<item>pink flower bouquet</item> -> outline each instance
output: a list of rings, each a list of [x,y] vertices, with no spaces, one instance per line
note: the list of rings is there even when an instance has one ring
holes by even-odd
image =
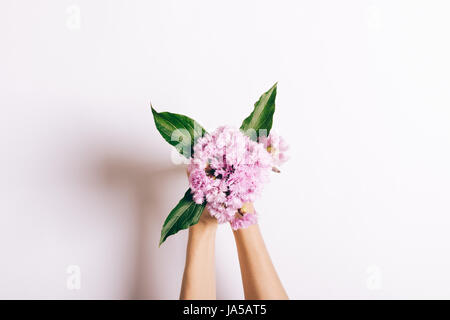
[[[239,129],[227,126],[220,127],[210,134],[194,120],[183,115],[166,112],[159,113],[152,107],[156,127],[167,142],[176,147],[179,152],[189,160],[188,170],[189,174],[189,187],[184,196],[166,218],[161,232],[160,245],[170,236],[197,223],[205,207],[211,215],[217,219],[219,223],[229,222],[234,230],[244,228],[257,222],[257,212],[246,213],[242,210],[244,203],[253,202],[260,193],[271,171],[280,172],[278,167],[287,160],[286,151],[288,147],[281,137],[270,131],[275,107],[275,100],[277,89],[277,83],[263,95],[255,104],[253,112],[245,119]]]

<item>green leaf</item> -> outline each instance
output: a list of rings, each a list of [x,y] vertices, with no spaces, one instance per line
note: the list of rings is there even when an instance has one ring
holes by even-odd
[[[261,134],[268,135],[272,127],[273,115],[275,111],[275,101],[277,90],[277,83],[275,83],[268,91],[263,94],[260,98],[254,105],[254,109],[250,115],[244,120],[240,128],[243,132],[249,136],[254,140],[257,140],[257,137]],[[266,131],[259,131],[264,130]]]
[[[170,144],[176,147],[176,148],[181,154],[187,158],[190,158],[193,152],[193,147],[197,139],[205,134],[206,130],[194,120],[184,115],[166,112],[161,112],[159,113],[151,106],[152,111],[156,127],[165,140]]]
[[[174,234],[181,230],[186,229],[191,226],[197,224],[203,211],[205,207],[205,204],[198,205],[193,201],[190,188],[188,189],[183,197],[176,206],[169,214],[164,223],[161,232],[161,236],[159,245],[161,245],[169,236]]]

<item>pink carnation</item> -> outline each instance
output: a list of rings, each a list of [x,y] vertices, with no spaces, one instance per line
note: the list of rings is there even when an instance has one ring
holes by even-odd
[[[273,164],[272,158],[263,145],[253,141],[239,130],[225,126],[219,128],[211,134],[206,135],[198,140],[194,148],[194,154],[188,169],[190,173],[189,181],[194,201],[199,204],[206,201],[207,208],[211,215],[217,218],[220,223],[235,221],[235,214],[245,202],[253,202],[262,189],[264,182],[268,181],[268,176]],[[256,221],[255,219],[250,220],[250,216],[243,221]],[[235,225],[244,225],[236,221]]]
[[[259,141],[264,147],[271,155],[273,160],[274,166],[280,166],[289,159],[286,153],[289,147],[283,138],[272,131],[271,131],[268,137],[264,136],[260,137]]]
[[[189,182],[194,201],[198,204],[206,203],[206,207],[212,216],[216,217],[219,223],[230,222],[234,230],[247,227],[257,222],[256,213],[247,213],[242,216],[235,213],[247,202],[253,202],[260,193],[264,184],[268,179],[268,174],[275,165],[279,165],[287,159],[284,153],[288,147],[280,137],[272,133],[267,137],[260,138],[260,143],[255,142],[245,135],[238,129],[223,126],[217,129],[212,133],[198,139],[194,147],[194,153],[188,168],[190,174]]]

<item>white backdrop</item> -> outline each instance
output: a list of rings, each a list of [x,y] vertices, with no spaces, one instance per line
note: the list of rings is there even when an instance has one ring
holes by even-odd
[[[183,266],[187,232],[180,233],[158,248],[159,232],[165,217],[188,187],[183,167],[171,162],[171,149],[156,131],[149,106],[150,101],[159,110],[188,114],[210,130],[224,124],[239,126],[261,93],[279,81],[274,128],[289,141],[291,159],[267,187],[257,205],[265,241],[290,298],[450,298],[450,198],[450,90],[449,1],[374,0],[368,1],[173,1],[2,0],[0,6],[0,149],[0,298],[178,299]],[[229,226],[219,228],[217,243],[217,268],[218,298],[243,298],[237,256]]]

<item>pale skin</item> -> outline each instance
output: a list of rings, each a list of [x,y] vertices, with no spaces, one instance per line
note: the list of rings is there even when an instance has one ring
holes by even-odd
[[[180,299],[194,300],[199,299],[207,300],[216,299],[215,260],[215,238],[218,225],[217,220],[205,209],[198,223],[190,227],[186,255],[186,261],[181,288]],[[271,299],[276,300],[289,299],[276,272],[265,245],[258,224],[246,228],[233,231],[239,258],[240,267],[245,299],[258,300],[264,300]],[[243,208],[249,213],[254,211],[253,204],[247,203]]]
[[[254,300],[276,300],[289,299],[283,287],[275,269],[263,240],[258,223],[243,229],[233,231],[239,258],[241,274],[243,285],[245,299]],[[252,209],[254,205],[248,204]]]
[[[215,241],[217,226],[217,220],[211,216],[205,208],[199,221],[196,225],[190,227],[186,255],[186,259],[180,295],[180,299],[185,300],[207,300],[216,299],[215,261]]]

